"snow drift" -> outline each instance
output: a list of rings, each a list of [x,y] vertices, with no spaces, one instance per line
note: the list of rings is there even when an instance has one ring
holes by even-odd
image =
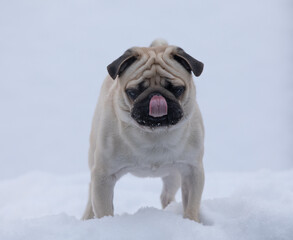
[[[58,176],[38,172],[27,174],[16,179],[0,181],[0,239],[7,240],[28,239],[32,240],[47,239],[57,240],[70,239],[138,239],[143,240],[156,239],[160,240],[165,239],[234,239],[275,239],[292,239],[293,233],[293,170],[280,172],[264,171],[265,170],[252,173],[208,173],[201,209],[201,224],[182,218],[182,203],[173,203],[165,210],[160,209],[159,196],[161,184],[159,179],[140,179],[128,175],[119,182],[116,188],[114,201],[116,216],[84,221],[79,220],[84,209],[87,195],[88,174]],[[177,200],[181,199],[178,193]]]

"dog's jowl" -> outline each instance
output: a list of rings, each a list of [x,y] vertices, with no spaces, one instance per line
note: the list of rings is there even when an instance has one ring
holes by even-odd
[[[199,221],[199,209],[204,183],[204,173],[202,160],[204,152],[204,131],[202,117],[196,99],[196,90],[192,75],[200,76],[203,70],[203,63],[192,57],[179,47],[169,45],[163,40],[153,42],[150,47],[134,47],[128,50],[108,66],[108,75],[104,81],[93,119],[90,137],[89,164],[91,175],[91,180],[89,190],[89,198],[83,219],[96,218],[113,215],[114,211],[113,203],[114,185],[124,175],[128,173],[143,177],[161,177],[163,182],[161,197],[162,208],[165,208],[174,198],[177,191],[181,186],[184,217],[192,220]]]

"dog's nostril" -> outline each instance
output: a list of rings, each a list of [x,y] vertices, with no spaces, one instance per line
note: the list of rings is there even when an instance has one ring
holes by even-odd
[[[149,94],[149,99],[150,99],[154,96],[161,96],[163,95],[157,92],[152,92],[154,93]]]

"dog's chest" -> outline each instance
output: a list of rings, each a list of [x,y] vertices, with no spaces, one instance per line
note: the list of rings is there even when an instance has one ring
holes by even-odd
[[[138,176],[144,177],[148,176],[157,177],[166,175],[172,171],[178,169],[178,166],[183,164],[196,165],[197,154],[200,154],[200,149],[199,141],[194,141],[192,131],[192,129],[187,128],[179,128],[172,131],[150,132],[143,132],[139,131],[135,128],[122,128],[118,130],[119,134],[115,135],[105,134],[103,140],[102,152],[103,154],[102,160],[109,170],[109,171],[118,176],[121,176],[127,173],[131,173]]]
[[[138,139],[133,140],[129,145],[124,143],[128,142],[129,144],[129,140],[124,142],[123,152],[125,153],[123,158],[116,159],[115,164],[119,169],[123,169],[123,174],[128,172],[141,177],[146,177],[148,176],[155,177],[167,175],[178,167],[178,164],[185,163],[189,163],[194,160],[191,151],[187,152],[186,149],[187,144],[186,141],[175,141],[171,139],[159,138],[159,137],[150,141],[141,141]]]

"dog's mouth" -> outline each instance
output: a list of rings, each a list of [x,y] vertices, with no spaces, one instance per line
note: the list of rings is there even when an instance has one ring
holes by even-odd
[[[161,127],[173,125],[177,124],[183,116],[183,111],[179,103],[167,97],[165,97],[161,94],[156,92],[151,94],[145,98],[138,102],[134,103],[131,113],[132,118],[139,124],[143,126],[153,127]]]

